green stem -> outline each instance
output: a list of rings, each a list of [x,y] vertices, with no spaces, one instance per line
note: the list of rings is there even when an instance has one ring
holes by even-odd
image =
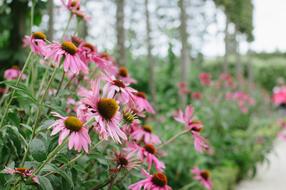
[[[3,126],[3,124],[6,117],[8,113],[8,111],[14,97],[16,90],[17,89],[13,89],[11,95],[11,96],[8,101],[4,110],[4,113],[1,120],[0,125],[0,130]],[[27,58],[20,74],[16,82],[16,85],[14,86],[18,87],[18,86],[23,74],[30,62],[30,59],[32,55],[32,51],[31,50]]]
[[[67,142],[68,138],[65,138],[62,144],[58,145],[48,156],[46,160],[34,171],[33,175],[37,175],[41,170],[41,169],[53,160],[59,152],[60,152]]]
[[[60,83],[59,83],[55,96],[57,96],[58,95],[63,84],[64,79],[65,75],[65,71],[63,69],[63,72]]]
[[[64,29],[63,36],[62,34],[62,39],[63,39],[68,29],[71,22],[72,16],[72,15],[71,13],[68,19],[68,22],[65,28]]]
[[[197,182],[192,182],[188,184],[179,189],[180,190],[187,190],[194,186],[196,183]]]
[[[187,133],[189,133],[189,130],[185,130],[183,131],[182,131],[178,133],[165,142],[159,145],[158,148],[161,148],[169,144],[174,141],[179,137]]]

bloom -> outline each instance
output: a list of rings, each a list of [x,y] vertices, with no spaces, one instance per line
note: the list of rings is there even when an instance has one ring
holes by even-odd
[[[167,185],[168,181],[166,175],[163,173],[159,172],[152,175],[150,175],[147,171],[143,170],[142,169],[142,174],[147,178],[129,186],[128,188],[132,190],[141,190],[143,187],[143,190],[172,190],[172,188],[171,187]]]
[[[31,177],[32,181],[35,183],[39,184],[39,180],[37,176],[34,176],[32,175],[33,171],[32,169],[24,168],[6,168],[1,172],[3,173],[12,175],[16,174],[20,175],[25,178],[27,178]]]
[[[46,58],[51,58],[58,64],[60,64],[61,59],[64,58],[64,63],[63,61],[64,67],[64,71],[66,72],[70,71],[73,74],[79,74],[80,70],[81,71],[86,74],[87,72],[88,74],[88,69],[85,63],[81,60],[79,56],[78,49],[71,41],[65,41],[61,44],[56,42],[50,45],[48,45],[49,50],[46,54]]]
[[[112,98],[114,97],[118,98],[119,101],[124,104],[128,103],[129,101],[133,101],[133,93],[137,92],[132,88],[130,87],[126,83],[122,81],[117,79],[113,76],[109,77],[105,76],[104,78],[106,81],[107,82],[103,88],[103,93],[107,95],[108,98]]]
[[[137,81],[129,76],[128,69],[125,67],[121,66],[121,68],[120,66],[117,72],[117,76],[116,77],[120,80],[128,84],[136,83]]]
[[[157,149],[151,144],[145,144],[144,148],[135,143],[129,143],[127,148],[125,150],[130,152],[131,153],[136,153],[139,158],[143,161],[145,160],[147,162],[148,166],[148,170],[150,170],[152,166],[153,162],[157,171],[163,171],[165,168],[165,164],[159,160],[156,156],[157,152]]]
[[[199,77],[200,81],[201,84],[205,86],[209,86],[211,82],[211,78],[209,74],[207,73],[200,73]]]
[[[147,99],[145,93],[143,92],[133,92],[133,100],[135,101],[130,101],[129,103],[131,107],[135,107],[137,111],[141,112],[145,110],[146,111],[150,113],[154,114],[155,112],[154,108],[153,108]]]
[[[194,178],[200,182],[203,186],[209,190],[213,189],[212,188],[212,182],[210,178],[210,174],[208,170],[201,170],[198,168],[194,168],[192,171],[192,172],[195,176]]]
[[[92,82],[92,92],[86,94],[87,96],[81,100],[81,106],[79,106],[78,110],[80,114],[80,117],[88,119],[95,118],[95,126],[94,128],[101,138],[107,140],[110,136],[115,142],[121,143],[121,139],[127,140],[126,134],[120,129],[119,125],[122,117],[119,111],[119,105],[115,99],[111,98],[100,97],[99,91],[100,87],[100,80]]]
[[[286,104],[286,86],[281,86],[283,87],[276,87],[273,89],[272,102],[275,104],[273,105],[279,106],[285,104]]]
[[[86,15],[83,11],[80,10],[80,0],[69,0],[66,2],[63,0],[61,0],[64,6],[73,14],[79,17],[79,18],[83,18],[84,20],[88,20],[90,17]]]
[[[185,124],[185,128],[191,132],[193,137],[194,137],[194,146],[196,151],[201,152],[204,150],[209,150],[209,147],[207,142],[200,134],[201,130],[203,129],[203,125],[202,122],[193,118],[193,109],[191,105],[187,106],[184,113],[180,110],[175,113],[174,115],[174,119],[179,122]]]
[[[42,56],[45,56],[46,52],[46,39],[47,39],[46,35],[42,32],[35,32],[30,36],[25,36],[23,40],[24,44],[24,47],[29,46],[30,46],[31,50],[35,53]]]
[[[116,166],[116,168],[112,170],[115,171],[117,171],[121,169],[127,169],[129,171],[137,167],[141,164],[141,161],[140,161],[136,158],[134,154],[130,153],[120,152],[115,152],[115,158],[112,160],[115,162]]]
[[[5,70],[4,74],[4,78],[7,80],[16,80],[21,74],[21,70],[18,70],[20,69],[16,66],[13,67],[9,69]],[[22,74],[21,78],[22,80],[26,78],[26,75],[24,74]]]
[[[87,154],[88,152],[88,147],[91,142],[88,132],[88,130],[84,125],[81,120],[80,120],[76,117],[72,116],[64,117],[57,113],[53,112],[53,115],[59,118],[54,124],[52,124],[53,129],[51,135],[56,135],[54,134],[60,133],[58,141],[59,144],[62,144],[63,140],[68,136],[69,136],[68,148],[71,149],[73,148],[79,152],[83,149]]]
[[[144,125],[141,127],[136,128],[136,130],[132,132],[131,137],[136,140],[139,141],[144,140],[142,141],[146,144],[160,144],[161,142],[158,136],[152,133],[152,127],[149,125]]]

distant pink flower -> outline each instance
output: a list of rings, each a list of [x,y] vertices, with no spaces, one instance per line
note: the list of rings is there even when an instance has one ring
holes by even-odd
[[[30,47],[32,51],[33,52],[39,55],[44,56],[46,55],[46,40],[47,38],[45,34],[41,32],[35,32],[30,36],[25,36],[23,40],[24,44],[24,47],[29,46],[31,46]]]
[[[115,99],[111,98],[100,97],[100,80],[96,81],[92,82],[92,93],[86,95],[88,96],[81,100],[81,106],[78,107],[78,112],[79,110],[80,117],[88,119],[94,118],[96,120],[94,124],[95,126],[94,128],[101,138],[107,140],[109,136],[116,142],[121,143],[121,140],[127,140],[126,134],[120,129],[120,121],[123,119],[119,111],[119,104]]]
[[[70,72],[73,74],[79,74],[80,70],[81,71],[86,74],[87,72],[88,74],[88,68],[85,63],[81,60],[79,56],[78,49],[71,41],[65,41],[61,44],[60,44],[56,42],[52,44],[48,45],[49,50],[46,55],[46,58],[51,58],[59,65],[62,59],[64,59],[64,63],[63,61],[64,67],[64,71],[66,72]]]
[[[225,97],[228,101],[229,100],[235,101],[239,108],[240,108],[241,112],[246,113],[248,112],[249,107],[254,105],[255,104],[255,100],[247,94],[246,93],[241,91],[239,91],[232,93],[230,92],[225,95]]]
[[[128,188],[131,190],[168,190],[172,190],[172,188],[167,184],[168,182],[166,175],[162,173],[155,173],[154,175],[150,175],[147,171],[143,170],[142,169],[142,174],[147,178],[129,186]]]
[[[21,176],[25,178],[27,178],[31,177],[32,181],[37,184],[40,184],[39,180],[37,176],[33,176],[32,173],[33,175],[33,171],[32,169],[24,168],[5,168],[2,172],[2,173],[7,174],[14,175],[16,174]]]
[[[61,0],[64,6],[73,14],[85,20],[89,20],[90,17],[86,15],[82,10],[81,12],[80,4],[80,0],[68,0],[66,3],[65,0]]]
[[[128,70],[127,68],[122,66],[123,67],[118,68],[117,74],[116,76],[119,80],[123,81],[128,84],[132,84],[137,82],[137,81],[129,76]]]
[[[18,67],[12,67],[12,68],[5,70],[4,74],[4,78],[7,80],[14,80],[18,79],[18,78],[21,74],[21,69],[20,71]],[[21,78],[22,80],[26,79],[26,75],[24,74],[22,74]]]
[[[192,172],[195,176],[194,178],[200,182],[206,189],[211,190],[212,188],[212,182],[210,178],[210,174],[209,171],[205,170],[201,170],[198,168],[194,168],[192,171]]]
[[[121,103],[125,104],[129,102],[130,101],[134,101],[133,98],[133,93],[136,93],[136,90],[130,87],[129,86],[129,85],[122,81],[117,79],[113,76],[106,76],[102,78],[107,82],[103,88],[103,93],[107,95],[108,98],[113,98],[118,99]]]
[[[200,81],[201,84],[205,86],[209,86],[211,82],[211,78],[210,74],[206,73],[200,73],[199,77]]]
[[[8,89],[0,87],[0,95],[4,94],[8,91],[6,90]]]
[[[146,144],[159,144],[161,143],[160,139],[157,135],[153,134],[153,131],[151,126],[147,125],[143,125],[142,127],[138,127],[131,135],[131,137],[139,142],[139,141],[144,140],[142,141]]]
[[[188,94],[192,92],[188,89],[188,88],[186,83],[184,82],[179,82],[177,85],[179,89],[179,94],[182,95]]]
[[[202,94],[199,92],[193,92],[192,95],[192,99],[196,100],[200,100],[202,98]]]
[[[190,105],[188,106],[187,106],[184,113],[180,110],[175,113],[174,115],[174,119],[179,122],[184,124],[186,129],[190,131],[194,138],[194,146],[196,150],[196,151],[200,152],[204,151],[209,150],[209,146],[206,139],[203,138],[200,134],[201,130],[203,129],[203,125],[200,121],[193,118],[193,109],[191,105]]]
[[[286,104],[286,86],[283,86],[279,87],[275,87],[273,90],[272,101],[274,104],[274,105],[278,106],[284,104]]]
[[[165,164],[159,160],[156,156],[157,152],[157,149],[151,144],[145,144],[144,148],[135,143],[129,143],[127,149],[126,147],[126,151],[130,151],[132,153],[136,153],[139,158],[143,161],[147,161],[146,162],[148,166],[148,170],[150,170],[152,166],[153,163],[157,171],[163,171],[165,168]]]
[[[144,111],[144,110],[150,113],[155,114],[155,110],[154,109],[151,105],[147,99],[147,98],[144,92],[134,92],[133,95],[134,95],[133,98],[134,101],[130,101],[129,103],[132,108],[134,107],[135,108],[140,112]]]
[[[53,129],[51,135],[56,135],[54,134],[60,133],[58,141],[59,144],[62,144],[63,140],[67,137],[69,138],[68,146],[69,150],[73,148],[79,152],[80,152],[83,148],[86,153],[88,153],[88,146],[90,145],[91,141],[88,133],[88,129],[85,127],[83,122],[76,117],[72,116],[64,117],[57,113],[53,112],[54,116],[58,117],[59,119],[52,125]]]

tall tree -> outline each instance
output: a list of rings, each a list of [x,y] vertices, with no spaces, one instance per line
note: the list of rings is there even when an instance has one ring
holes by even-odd
[[[48,14],[49,18],[48,23],[48,29],[47,36],[48,34],[48,38],[51,42],[53,40],[54,32],[54,24],[53,26],[54,22],[54,0],[49,0],[48,3]]]
[[[125,42],[125,37],[124,18],[124,10],[125,0],[116,0],[116,28],[117,38],[116,57],[117,63],[120,65],[124,65],[126,61]]]
[[[156,87],[155,82],[154,65],[154,60],[152,54],[152,49],[153,49],[151,37],[151,30],[150,19],[149,4],[149,0],[145,0],[145,4],[144,2],[145,8],[145,18],[146,24],[145,22],[146,28],[146,34],[147,52],[147,58],[149,65],[149,86],[153,101],[157,100],[156,99]]]
[[[224,62],[224,73],[228,73],[228,63],[229,59],[228,61],[229,55],[229,20],[227,16],[226,17],[225,29],[224,33],[225,35],[224,39],[225,47]]]
[[[180,31],[181,49],[181,82],[186,84],[187,86],[188,82],[187,78],[188,70],[188,66],[190,63],[189,54],[188,41],[187,22],[187,18],[185,0],[179,0],[178,3],[178,4],[180,11]],[[187,97],[186,95],[182,95],[181,99],[181,103],[184,107],[186,105],[187,101]]]

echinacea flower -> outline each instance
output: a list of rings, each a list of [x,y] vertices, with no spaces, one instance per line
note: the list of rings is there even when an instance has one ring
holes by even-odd
[[[138,127],[131,135],[132,138],[138,141],[138,142],[142,140],[145,144],[160,144],[161,142],[158,136],[154,134],[153,133],[152,127],[149,125],[143,125],[142,127]]]
[[[16,175],[16,174],[22,176],[23,178],[27,178],[31,177],[32,181],[37,184],[40,184],[39,180],[37,176],[33,176],[32,173],[33,175],[33,171],[32,169],[24,168],[6,168],[1,172],[5,174]]]
[[[136,90],[130,87],[129,86],[128,84],[122,81],[117,79],[113,76],[106,76],[102,78],[107,82],[103,88],[103,93],[107,95],[108,98],[117,98],[121,103],[125,104],[129,102],[130,101],[134,101],[133,98],[134,95],[132,94],[136,92]]]
[[[198,168],[194,168],[192,171],[192,172],[195,176],[194,178],[200,182],[206,189],[211,190],[212,188],[212,182],[210,178],[210,174],[208,170],[201,170]]]
[[[64,71],[66,72],[70,72],[73,74],[78,74],[81,70],[84,74],[88,73],[88,68],[85,63],[81,60],[79,56],[78,49],[71,41],[65,41],[61,44],[57,42],[56,42],[52,44],[48,45],[49,50],[46,54],[46,58],[51,58],[59,65],[62,59],[64,59],[63,63],[64,65]]]
[[[129,76],[128,69],[126,67],[120,66],[122,67],[118,67],[120,68],[118,69],[116,77],[120,80],[128,84],[132,84],[137,82],[137,81]]]
[[[209,86],[211,82],[211,78],[210,74],[206,73],[200,73],[199,77],[200,81],[201,84],[205,86]]]
[[[194,138],[194,146],[196,151],[201,152],[205,150],[209,150],[209,146],[206,140],[200,134],[201,130],[203,129],[203,125],[200,121],[193,118],[193,109],[191,105],[187,106],[184,114],[181,110],[177,111],[174,115],[174,119],[179,122],[184,124],[187,131],[188,130],[189,130]]]
[[[168,190],[172,190],[172,188],[167,184],[168,182],[167,178],[165,174],[160,172],[152,175],[150,175],[147,171],[143,170],[142,169],[142,174],[147,178],[129,186],[128,188],[131,190]]]
[[[24,44],[24,47],[29,46],[31,46],[30,47],[32,51],[33,52],[44,57],[46,54],[46,42],[47,38],[45,34],[42,32],[35,32],[30,36],[25,36],[23,40]]]
[[[156,156],[158,152],[154,145],[150,144],[146,144],[142,147],[135,143],[129,143],[127,148],[125,150],[128,152],[132,153],[136,153],[137,155],[141,160],[142,161],[146,161],[146,162],[148,166],[148,169],[149,171],[154,163],[156,170],[161,172],[162,171],[165,169],[165,164],[159,160]]]
[[[59,118],[54,124],[52,124],[53,129],[51,135],[56,135],[54,134],[60,133],[58,141],[59,144],[62,144],[63,140],[67,137],[69,138],[68,146],[69,150],[73,148],[79,152],[83,149],[87,154],[88,152],[88,146],[90,145],[91,141],[88,132],[88,130],[84,124],[81,120],[74,116],[70,116],[66,117],[60,115],[60,114],[53,112],[53,115]]]
[[[119,126],[122,119],[122,117],[119,111],[119,106],[118,102],[114,99],[110,98],[101,97],[99,92],[100,88],[100,80],[92,82],[92,91],[90,94],[86,94],[87,96],[81,100],[81,105],[78,109],[81,116],[83,118],[89,119],[94,118],[95,120],[94,126],[94,130],[99,134],[100,138],[106,140],[110,137],[116,142],[121,143],[121,140],[127,140],[126,134],[123,132]]]
[[[68,0],[66,3],[65,0],[61,0],[63,5],[74,15],[76,15],[76,16],[85,20],[89,20],[87,19],[91,18],[82,11],[81,10],[80,4],[80,0]]]
[[[113,160],[116,165],[116,168],[112,170],[114,171],[118,171],[122,169],[125,169],[129,171],[138,167],[142,162],[136,158],[134,154],[130,153],[122,152],[115,152],[115,156]]]
[[[134,101],[130,101],[129,103],[132,108],[134,107],[137,111],[141,112],[145,110],[146,111],[150,113],[154,114],[155,112],[154,108],[153,108],[147,99],[147,98],[144,92],[134,92],[133,95],[134,95],[133,98]]]
[[[14,80],[19,79],[17,78],[21,75],[21,71],[17,66],[13,66],[12,68],[5,70],[4,74],[4,78],[7,80]],[[26,79],[26,75],[24,74],[22,74],[21,78],[22,80]]]

